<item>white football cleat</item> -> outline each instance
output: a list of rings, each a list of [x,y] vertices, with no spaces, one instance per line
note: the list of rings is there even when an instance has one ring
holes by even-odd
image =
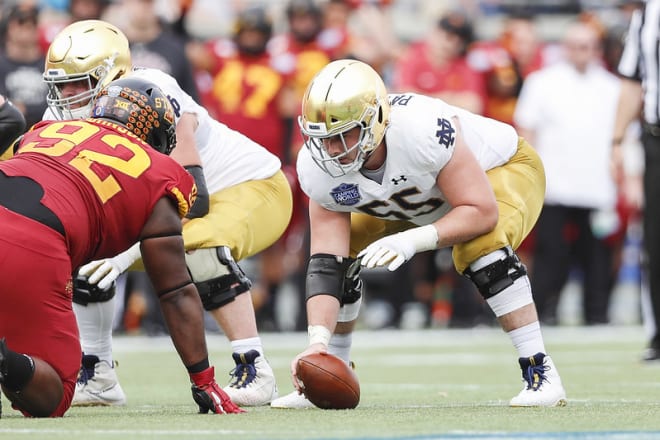
[[[303,394],[299,394],[296,390],[292,392],[272,401],[270,405],[272,408],[285,409],[300,409],[315,408],[315,405],[306,398]]]
[[[126,404],[126,396],[122,389],[113,366],[104,361],[100,361],[98,357],[93,355],[84,355],[81,369],[75,390],[71,406],[122,406]]]
[[[268,363],[257,350],[251,350],[245,353],[233,353],[232,356],[237,366],[231,372],[232,379],[229,384],[223,388],[234,403],[240,406],[258,406],[267,405],[278,396],[278,392],[275,377],[272,369]]]
[[[515,407],[548,407],[563,406],[567,405],[566,394],[556,368],[551,358],[543,353],[539,353],[528,358],[519,358],[519,363],[522,370],[522,375],[524,384],[523,389],[519,394],[510,401],[510,406]]]

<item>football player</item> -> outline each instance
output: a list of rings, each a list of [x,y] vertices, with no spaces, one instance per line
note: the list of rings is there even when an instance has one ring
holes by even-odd
[[[184,222],[183,233],[188,268],[198,289],[205,309],[211,312],[231,343],[236,367],[225,390],[237,404],[247,406],[268,404],[277,394],[275,377],[266,359],[257,329],[250,289],[251,283],[237,263],[263,250],[276,241],[287,227],[292,210],[291,190],[278,158],[245,136],[209,117],[207,111],[182,90],[172,77],[159,70],[133,68],[127,38],[117,27],[103,21],[87,20],[69,25],[57,35],[48,49],[44,77],[49,87],[48,103],[52,118],[82,117],[87,113],[94,91],[114,78],[126,76],[151,79],[160,86],[174,107],[176,119],[177,147],[171,155],[194,176],[198,190],[198,198]],[[84,355],[80,382],[77,386],[73,405],[122,405],[127,400],[114,371],[111,351],[114,280],[140,257],[136,245],[126,252],[111,258],[86,264],[78,271],[83,278],[74,292],[74,307],[80,328]]]
[[[474,283],[498,319],[517,351],[524,384],[522,391],[510,401],[510,406],[561,406],[566,404],[566,395],[555,365],[546,352],[526,270],[514,251],[531,229],[540,213],[545,192],[545,176],[541,161],[530,145],[509,125],[471,113],[431,97],[410,93],[388,95],[382,79],[370,66],[356,60],[338,60],[325,67],[307,86],[299,125],[306,141],[298,156],[297,167],[300,184],[310,200],[311,249],[307,272],[307,306],[309,345],[290,365],[295,392],[279,399],[289,398],[290,407],[307,406],[296,376],[296,362],[301,356],[327,350],[348,362],[352,330],[360,305],[359,268],[383,267],[393,271],[418,252],[453,246],[453,259],[456,269]]]
[[[72,309],[72,270],[87,261],[117,254],[139,240],[141,255],[157,295],[174,344],[191,377],[193,397],[202,412],[236,413],[244,412],[230,400],[214,380],[214,368],[209,364],[200,298],[186,266],[181,220],[194,202],[195,192],[194,179],[168,155],[176,145],[174,112],[167,97],[152,83],[139,78],[127,78],[112,82],[101,91],[92,109],[94,118],[70,121],[41,121],[25,134],[13,158],[0,163],[0,211],[3,227],[1,232],[3,277],[0,281],[0,303],[12,306],[0,308],[0,383],[13,407],[30,417],[61,417],[70,407],[80,366],[81,350],[76,322]]]

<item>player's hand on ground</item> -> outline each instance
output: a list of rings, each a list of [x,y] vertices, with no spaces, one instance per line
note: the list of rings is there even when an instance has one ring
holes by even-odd
[[[307,349],[302,352],[295,357],[294,358],[291,364],[291,370],[292,382],[294,387],[299,393],[303,392],[301,383],[297,376],[297,366],[299,359],[308,355],[316,353],[327,353],[327,346],[321,343],[316,343],[308,346]]]
[[[388,270],[393,271],[399,268],[405,262],[409,260],[415,255],[416,251],[414,244],[403,235],[399,233],[384,237],[372,243],[358,254],[357,258],[361,260],[361,264],[368,268],[387,266]]]
[[[190,374],[192,385],[192,394],[194,401],[199,405],[199,412],[205,414],[209,412],[220,414],[232,414],[246,412],[237,406],[215,381],[214,374],[214,367],[210,367],[198,373],[194,373]]]

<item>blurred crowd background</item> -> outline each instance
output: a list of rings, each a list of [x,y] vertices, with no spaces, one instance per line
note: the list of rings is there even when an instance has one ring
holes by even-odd
[[[391,91],[411,91],[437,96],[453,104],[516,125],[531,118],[515,114],[519,99],[529,76],[562,63],[597,65],[614,76],[630,16],[641,2],[609,0],[454,0],[21,0],[0,0],[0,91],[24,111],[30,125],[40,120],[46,105],[46,88],[42,81],[45,52],[56,33],[72,21],[101,18],[123,29],[131,44],[133,65],[158,68],[174,76],[185,90],[203,104],[216,119],[249,136],[280,157],[294,192],[296,207],[289,230],[276,246],[241,264],[254,282],[253,294],[261,331],[288,331],[306,329],[304,310],[304,276],[307,253],[307,225],[304,196],[296,186],[295,157],[302,144],[296,121],[303,90],[316,71],[332,59],[354,57],[378,69]],[[635,183],[641,168],[635,132],[628,142],[625,185],[615,182],[612,200],[596,206],[585,200],[558,202],[579,215],[556,220],[557,242],[567,243],[566,252],[554,261],[543,258],[543,267],[534,267],[538,250],[534,232],[519,251],[531,275],[552,269],[554,293],[536,299],[545,325],[641,324],[639,255],[641,194]],[[420,254],[394,274],[383,270],[363,271],[367,291],[361,316],[362,325],[369,328],[469,327],[495,324],[494,317],[472,285],[454,272],[449,249]],[[605,158],[609,151],[609,127],[616,104],[597,93],[591,103],[598,127],[567,127],[585,133],[585,140],[568,140],[553,161],[559,165],[560,174],[548,177],[561,182],[572,170],[588,180],[604,174],[605,161],[583,159],[584,155],[570,152],[584,147],[590,157]],[[118,332],[164,333],[165,329],[145,274],[132,272],[121,279],[125,296],[115,327]],[[554,112],[536,104],[539,126],[519,127],[532,137],[542,135],[542,128],[559,131],[561,124],[552,120]],[[572,119],[571,111],[582,111],[580,97],[568,95],[553,111]],[[594,259],[600,257],[595,276],[601,283],[592,283]],[[211,319],[208,330],[218,330]],[[593,253],[594,241],[602,251]],[[585,34],[583,24],[593,32]]]

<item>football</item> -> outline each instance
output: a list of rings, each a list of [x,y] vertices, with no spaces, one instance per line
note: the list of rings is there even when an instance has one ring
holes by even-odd
[[[360,387],[358,379],[352,368],[339,358],[333,355],[325,353],[315,353],[300,358],[297,365],[297,375],[303,386],[303,391],[308,400],[321,409],[352,409],[358,405],[360,398]]]

